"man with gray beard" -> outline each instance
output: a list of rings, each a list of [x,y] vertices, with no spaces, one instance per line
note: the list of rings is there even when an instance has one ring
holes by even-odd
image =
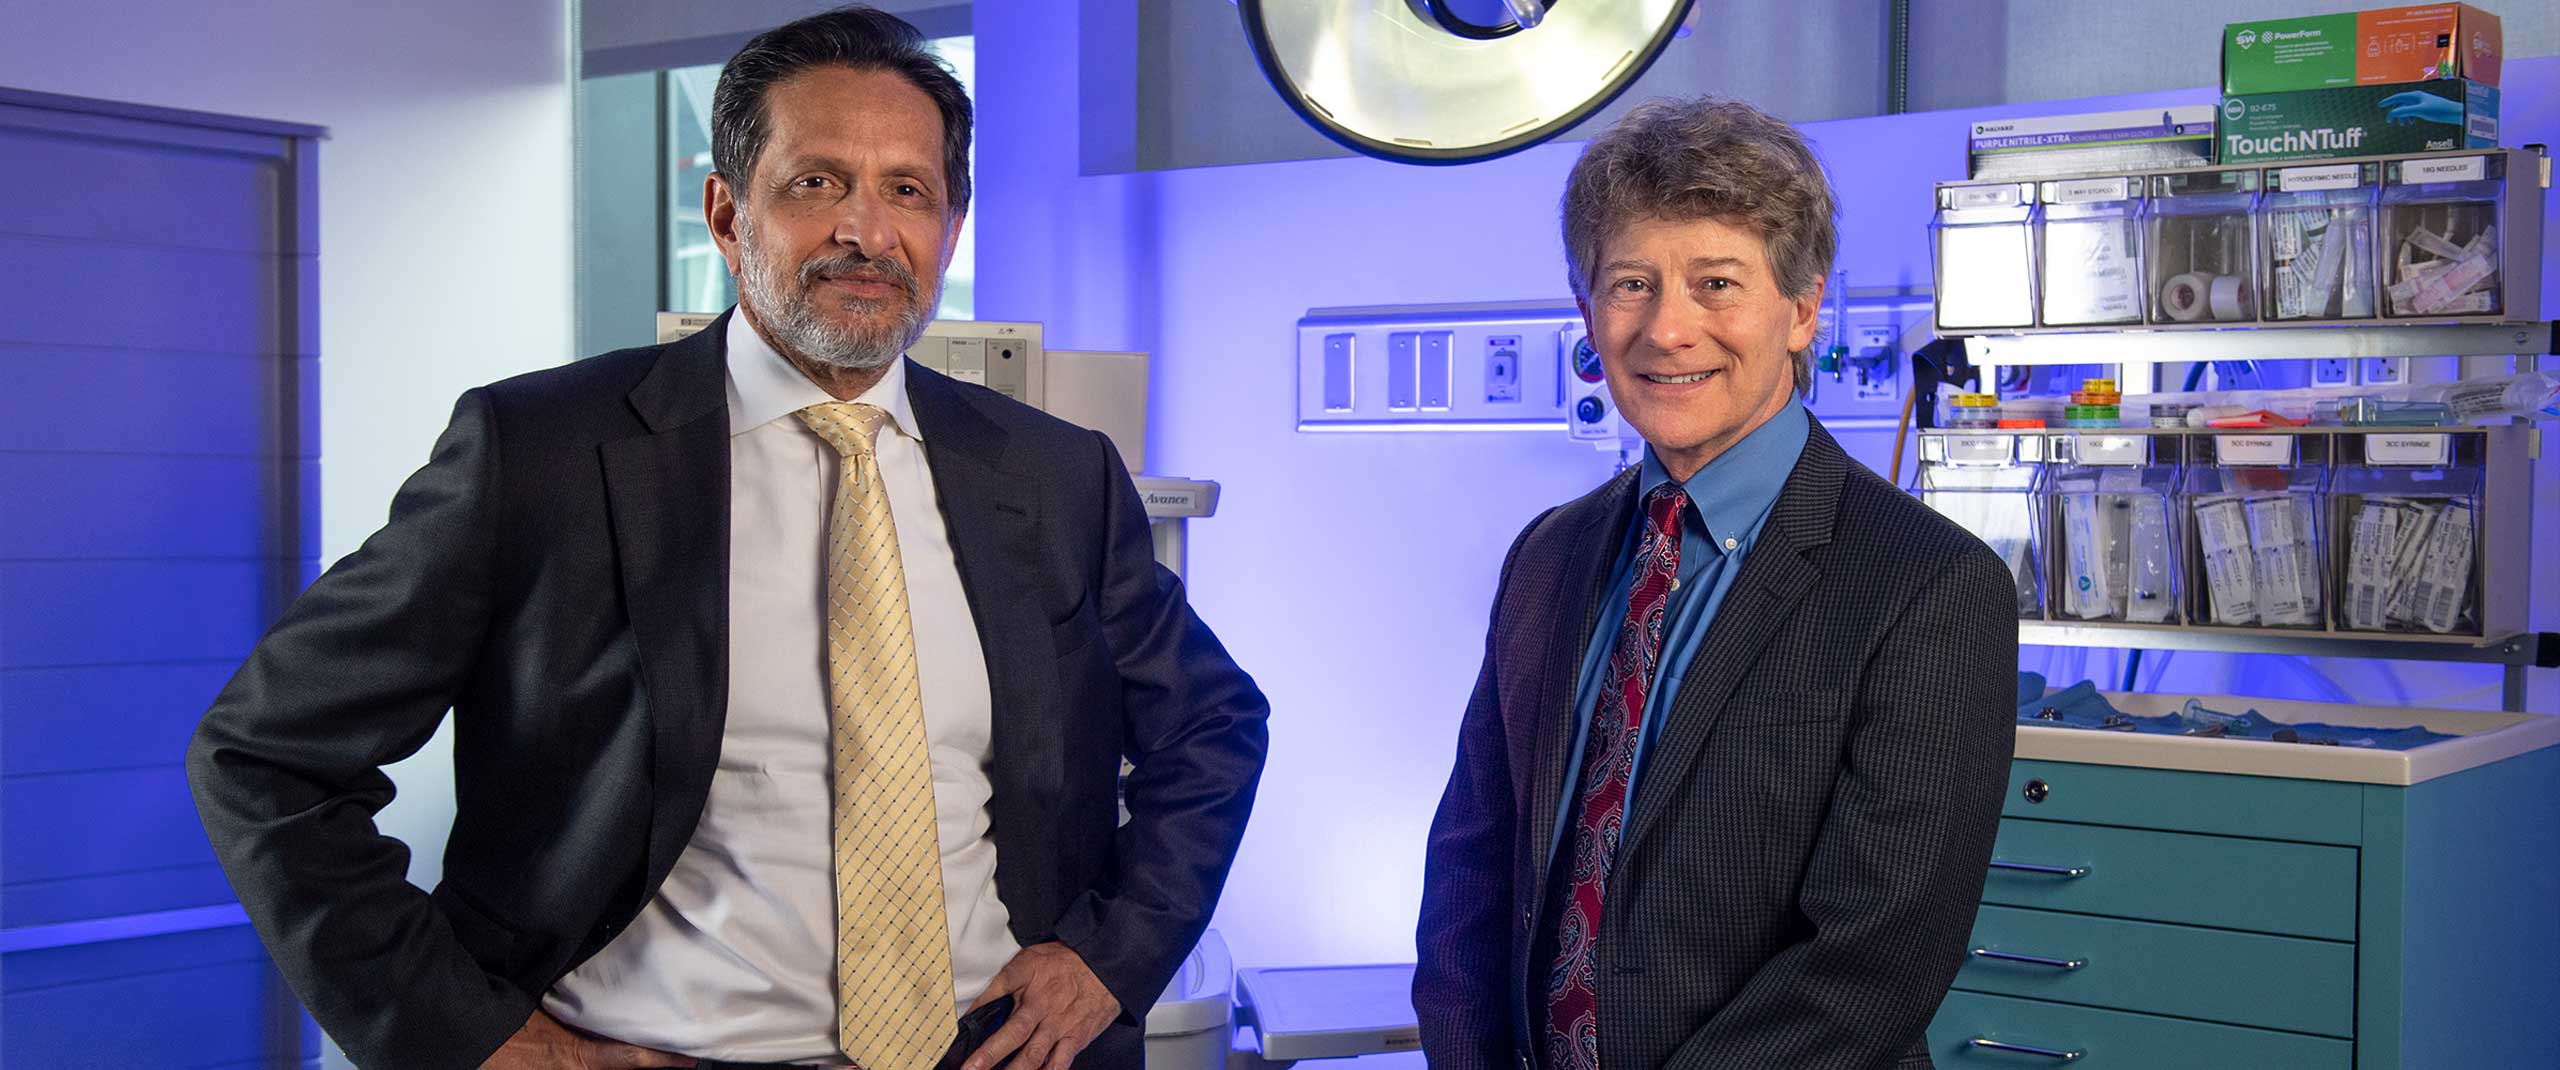
[[[1153,559],[1141,501],[1109,440],[901,359],[929,319],[969,198],[970,100],[912,27],[876,10],[846,7],[771,30],[732,57],[717,88],[705,218],[740,287],[739,306],[688,340],[611,354],[470,391],[380,532],[323,576],[286,612],[203,719],[187,762],[207,832],[251,920],[312,1015],[361,1066],[509,1070],[816,1065],[898,1070],[1140,1066],[1143,1018],[1205,926],[1242,832],[1264,757],[1266,704]],[[456,811],[441,884],[431,895],[405,883],[406,850],[372,821],[393,792],[380,768],[417,750],[452,709]]]

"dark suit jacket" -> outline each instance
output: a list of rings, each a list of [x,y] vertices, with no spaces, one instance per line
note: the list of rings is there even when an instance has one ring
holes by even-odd
[[[1638,781],[1604,904],[1597,972],[1603,1064],[1615,1070],[1662,1067],[1808,1070],[1929,1066],[1922,1034],[1959,965],[1985,876],[2014,737],[2015,624],[2012,585],[2001,560],[1978,540],[1849,459],[1818,424],[1702,642]],[[1574,735],[1577,670],[1603,606],[1603,584],[1634,509],[1636,469],[1547,514],[1523,531],[1504,565],[1481,674],[1461,727],[1456,765],[1430,834],[1414,995],[1433,1070],[1505,1070],[1545,1060],[1530,1040],[1546,964],[1529,961],[1547,910],[1549,845]]]
[[[251,920],[315,1019],[365,1068],[474,1068],[528,1019],[542,993],[631,922],[689,841],[712,779],[726,712],[729,456],[723,320],[679,343],[613,353],[466,392],[429,462],[396,495],[388,525],[312,585],[272,629],[204,718],[187,757],[207,834]],[[1189,609],[1178,581],[1154,563],[1143,505],[1106,438],[912,364],[908,388],[987,663],[992,691],[992,833],[1000,859],[997,888],[1023,944],[1055,939],[1077,950],[1125,1011],[1087,1053],[1083,1065],[1138,1067],[1142,1018],[1205,927],[1243,829],[1265,752],[1265,699]],[[431,896],[404,882],[407,851],[372,822],[394,790],[379,768],[418,749],[452,708],[456,811],[440,884]],[[1129,823],[1116,825],[1122,756],[1136,764],[1126,786]]]

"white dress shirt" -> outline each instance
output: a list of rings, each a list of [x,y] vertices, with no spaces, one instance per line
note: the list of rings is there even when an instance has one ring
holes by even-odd
[[[699,825],[667,879],[627,930],[547,993],[544,1006],[558,1019],[593,1033],[674,1053],[739,1061],[837,1061],[834,985],[835,915],[824,628],[825,538],[840,458],[792,413],[833,399],[773,350],[738,311],[727,325],[727,367],[731,462],[728,708],[719,759]],[[892,508],[914,630],[952,945],[956,1016],[1018,950],[995,886],[996,850],[989,834],[990,693],[986,665],[907,392],[903,359],[859,399],[890,414],[877,439],[877,457]]]

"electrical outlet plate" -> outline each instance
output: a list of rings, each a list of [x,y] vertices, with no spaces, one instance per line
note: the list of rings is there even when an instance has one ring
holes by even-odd
[[[2325,358],[2314,360],[2312,368],[2312,383],[2316,386],[2346,386],[2353,382],[2353,360],[2346,358]]]
[[[1485,366],[1485,399],[1488,404],[1516,404],[1522,400],[1522,336],[1517,334],[1497,334],[1486,337],[1484,354]]]
[[[2405,359],[2396,357],[2367,357],[2360,361],[2361,382],[2365,385],[2393,385],[2405,383],[2407,374]]]

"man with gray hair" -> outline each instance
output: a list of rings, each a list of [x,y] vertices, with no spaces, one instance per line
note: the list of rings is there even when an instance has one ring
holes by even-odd
[[[1155,561],[1141,500],[1109,439],[903,359],[930,317],[969,199],[970,99],[912,25],[858,6],[820,13],[757,36],[725,66],[716,89],[705,221],[741,288],[740,305],[689,339],[598,356],[467,392],[428,464],[399,492],[388,524],[296,601],[204,717],[187,762],[209,837],[251,921],[316,1021],[368,1070],[609,1070],[817,1065],[875,1070],[1138,1070],[1145,1015],[1205,928],[1248,816],[1264,753],[1266,704]],[[452,709],[455,814],[440,885],[430,894],[405,883],[406,851],[372,823],[393,792],[380,767],[418,750]]]
[[[1874,1070],[1931,1066],[1923,1032],[1958,967],[1986,872],[2012,747],[2016,634],[2009,574],[1992,550],[1850,459],[1804,407],[1818,312],[1836,247],[1834,196],[1821,166],[1795,129],[1744,104],[1710,99],[1646,103],[1588,144],[1570,176],[1561,209],[1570,281],[1619,414],[1648,444],[1642,465],[1535,519],[1516,540],[1502,569],[1481,675],[1460,727],[1456,763],[1430,835],[1414,997],[1433,1070],[1633,1070],[1658,1067]]]

